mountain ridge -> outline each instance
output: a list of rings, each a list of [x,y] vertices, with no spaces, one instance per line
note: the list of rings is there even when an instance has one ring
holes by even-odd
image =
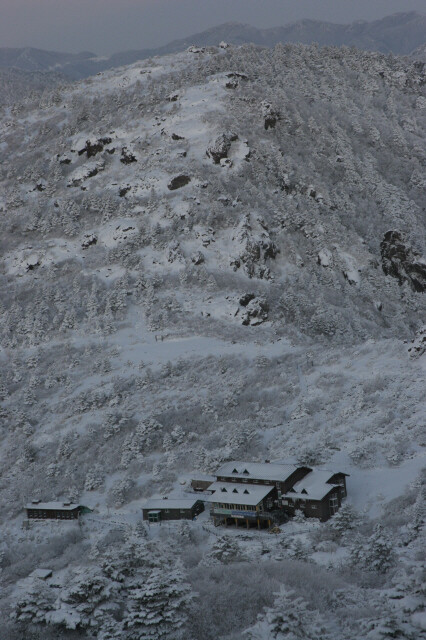
[[[47,51],[36,48],[0,48],[0,67],[12,67],[27,71],[53,71],[60,72],[69,79],[76,80],[119,66],[130,64],[142,59],[179,52],[193,44],[199,46],[214,46],[223,40],[235,45],[251,43],[261,46],[271,47],[280,42],[310,44],[316,42],[323,46],[353,46],[357,48],[395,54],[407,55],[426,42],[426,15],[416,12],[404,12],[390,15],[375,21],[356,21],[349,24],[343,24],[305,19],[282,26],[269,28],[258,28],[248,24],[231,21],[154,48],[135,49],[115,53],[108,57],[100,56],[90,52],[82,52],[75,54]]]

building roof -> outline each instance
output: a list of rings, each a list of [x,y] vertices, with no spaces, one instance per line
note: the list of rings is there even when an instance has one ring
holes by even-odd
[[[272,486],[246,484],[226,482],[214,482],[209,489],[215,493],[204,498],[206,502],[218,502],[231,504],[248,505],[256,505],[260,502],[273,490]]]
[[[38,578],[44,580],[52,576],[52,572],[53,573],[51,569],[42,569],[38,568],[40,569],[36,569],[29,575],[32,577]]]
[[[328,482],[337,472],[322,470],[313,470],[307,474],[304,478],[297,482],[289,492],[283,497],[288,498],[296,498],[316,500],[321,500],[337,485],[333,484],[329,484]]]
[[[149,500],[143,505],[143,509],[157,510],[166,509],[191,509],[200,499],[197,497],[183,498],[153,498]]]
[[[25,509],[44,510],[57,510],[72,511],[83,506],[78,504],[65,501],[66,502],[61,502],[57,501],[53,502],[44,502],[34,501],[25,505]]]
[[[253,479],[259,479],[283,482],[296,471],[298,467],[289,464],[267,463],[236,461],[232,461],[224,464],[216,471],[216,476],[231,477]]]

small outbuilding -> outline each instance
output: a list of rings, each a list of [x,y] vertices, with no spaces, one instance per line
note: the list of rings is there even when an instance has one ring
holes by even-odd
[[[143,506],[143,520],[153,523],[164,521],[177,520],[192,520],[204,510],[204,502],[196,498],[155,498],[150,500]]]
[[[69,520],[78,519],[81,514],[92,512],[88,507],[67,501],[61,502],[42,502],[38,500],[34,500],[26,505],[25,506],[28,519],[44,519]]]

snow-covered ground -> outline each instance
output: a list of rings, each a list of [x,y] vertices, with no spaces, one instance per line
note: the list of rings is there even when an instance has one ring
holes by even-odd
[[[424,320],[423,215],[422,169],[424,162],[423,71],[407,61],[373,54],[296,45],[267,52],[253,47],[191,50],[104,73],[5,110],[0,120],[1,151],[6,157],[0,176],[0,461],[2,618],[9,620],[6,639],[19,639],[38,624],[47,640],[97,634],[98,639],[171,638],[241,640],[245,628],[256,640],[286,610],[298,609],[299,636],[310,637],[309,620],[324,612],[322,638],[416,637],[420,628],[418,572],[422,554],[422,470],[424,466],[424,387],[426,362],[419,331],[415,351],[408,351]],[[142,506],[149,497],[190,495],[190,479],[214,473],[224,460],[280,460],[348,473],[348,497],[340,513],[325,524],[299,516],[274,532],[214,527],[207,510],[194,521],[147,526],[141,522]],[[77,524],[64,522],[24,524],[23,503],[34,498],[47,500],[71,498],[94,509]],[[32,573],[37,568],[53,570],[46,582]]]

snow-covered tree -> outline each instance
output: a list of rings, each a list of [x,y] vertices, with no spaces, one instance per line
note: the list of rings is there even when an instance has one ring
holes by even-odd
[[[131,640],[139,640],[143,638],[147,640],[156,640],[162,638],[185,638],[185,626],[187,618],[187,610],[192,598],[191,587],[186,583],[182,566],[177,563],[170,570],[160,569],[153,569],[150,574],[142,579],[134,578],[129,584],[127,591],[127,608],[123,622],[127,637]]]
[[[256,624],[251,628],[247,629],[245,633],[250,640],[326,640],[334,637],[328,630],[319,612],[309,609],[305,601],[283,585],[280,590],[271,608],[267,608],[264,613],[260,615]]]

